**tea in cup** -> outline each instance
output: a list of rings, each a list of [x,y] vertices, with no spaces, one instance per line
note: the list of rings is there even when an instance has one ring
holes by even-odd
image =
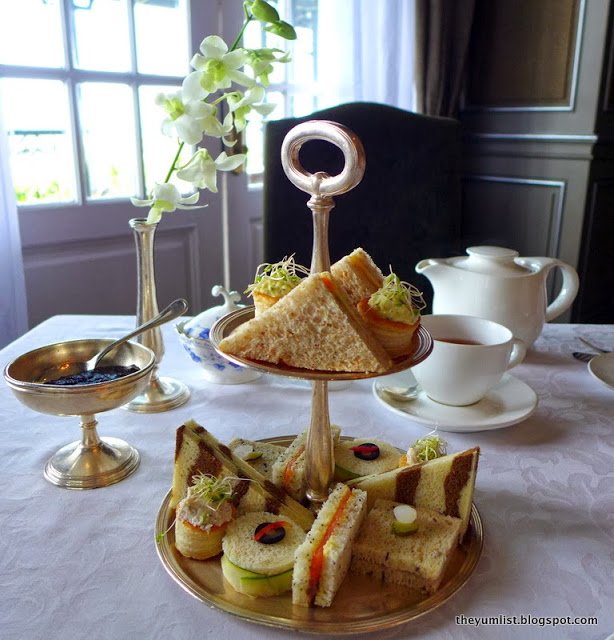
[[[434,314],[421,317],[421,324],[432,336],[434,344],[432,352],[422,363],[412,367],[412,373],[428,397],[437,402],[448,405],[461,406],[473,404],[481,400],[493,387],[497,385],[506,371],[520,363],[526,354],[526,347],[522,341],[515,338],[509,329],[493,321],[472,316]]]

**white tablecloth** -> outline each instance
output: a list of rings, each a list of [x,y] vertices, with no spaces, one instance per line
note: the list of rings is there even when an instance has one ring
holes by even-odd
[[[164,328],[166,352],[160,373],[182,379],[193,390],[190,402],[174,411],[158,414],[136,414],[120,409],[99,416],[99,434],[123,438],[140,450],[142,464],[133,476],[115,485],[91,491],[70,491],[53,486],[42,477],[45,461],[61,446],[79,438],[78,419],[40,415],[20,405],[4,383],[0,384],[0,541],[0,637],[5,640],[56,639],[175,639],[216,638],[248,640],[297,637],[296,633],[255,625],[205,605],[182,590],[165,571],[156,554],[153,536],[156,513],[171,483],[175,430],[185,420],[193,417],[224,442],[235,436],[254,438],[297,433],[309,425],[310,389],[293,381],[266,377],[245,385],[216,385],[205,382],[199,369],[182,350],[170,325]],[[378,638],[546,638],[603,639],[614,631],[614,393],[589,375],[586,365],[570,357],[573,350],[586,349],[576,337],[582,335],[605,345],[614,346],[614,326],[549,324],[523,364],[513,370],[513,375],[527,382],[539,395],[537,412],[520,424],[495,431],[445,435],[452,452],[479,444],[481,452],[475,498],[484,525],[485,539],[483,554],[469,582],[444,605],[423,617],[399,627],[369,635]],[[360,381],[330,395],[330,418],[348,434],[382,438],[402,448],[430,429],[387,411],[371,394],[371,381]],[[0,352],[0,367],[27,350],[52,342],[85,337],[117,337],[134,325],[134,317],[54,316]],[[527,626],[465,626],[457,624],[457,617],[532,616],[534,624]],[[598,624],[541,626],[541,617],[597,617]]]

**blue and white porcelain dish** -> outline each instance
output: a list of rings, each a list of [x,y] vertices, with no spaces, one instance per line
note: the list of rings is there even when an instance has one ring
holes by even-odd
[[[207,309],[191,319],[178,322],[175,327],[184,348],[192,360],[200,366],[206,379],[211,382],[222,384],[238,384],[255,380],[262,375],[259,371],[251,368],[233,363],[217,352],[209,340],[209,333],[212,326],[218,319],[242,306],[237,304],[241,296],[235,291],[229,292],[223,287],[217,285],[212,288],[212,296],[224,296],[224,304]]]

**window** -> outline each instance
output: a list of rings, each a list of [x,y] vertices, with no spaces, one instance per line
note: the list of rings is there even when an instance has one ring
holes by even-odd
[[[280,65],[271,77],[271,84],[267,93],[267,102],[276,104],[276,109],[270,117],[276,119],[305,115],[325,106],[322,97],[317,90],[318,49],[316,45],[317,39],[319,10],[318,6],[319,0],[279,0],[276,4],[281,17],[291,23],[296,28],[297,40],[286,45],[291,55],[291,63],[284,65]],[[246,128],[246,144],[249,150],[247,169],[250,184],[257,184],[262,181],[263,165],[263,125],[255,123]],[[278,45],[279,41],[260,29],[255,24],[246,30],[245,45],[252,47]]]
[[[177,90],[187,70],[191,55],[186,0],[4,0],[0,5],[0,97],[4,120],[9,136],[9,154],[18,205],[77,203],[142,195],[152,188],[154,179],[167,171],[165,164],[176,151],[175,141],[160,133],[161,114],[153,99],[157,92]]]

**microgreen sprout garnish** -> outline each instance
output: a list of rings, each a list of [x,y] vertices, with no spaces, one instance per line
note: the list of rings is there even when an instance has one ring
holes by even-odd
[[[173,520],[166,530],[162,532],[159,532],[156,536],[156,544],[161,544],[164,538],[168,532],[175,524],[176,520],[174,518]]]
[[[403,321],[403,319],[399,312],[405,315],[407,319],[412,323],[416,321],[419,316],[421,310],[425,308],[426,304],[420,291],[415,286],[410,283],[403,281],[395,274],[391,270],[390,274],[385,277],[382,287],[369,298],[369,306],[380,311],[384,316]]]
[[[239,478],[228,477],[218,478],[209,474],[201,473],[192,477],[193,484],[188,489],[189,496],[200,498],[207,503],[208,507],[214,511],[224,502],[232,498],[235,481]]]
[[[417,440],[410,448],[410,452],[414,461],[417,462],[425,462],[440,457],[445,456],[447,452],[447,442],[438,435],[433,432],[424,437]]]
[[[305,267],[295,263],[294,254],[276,263],[264,263],[259,266],[256,272],[254,283],[248,286],[245,293],[251,296],[254,291],[260,291],[276,297],[280,297],[291,290],[301,282],[302,277],[310,275],[310,271]]]

